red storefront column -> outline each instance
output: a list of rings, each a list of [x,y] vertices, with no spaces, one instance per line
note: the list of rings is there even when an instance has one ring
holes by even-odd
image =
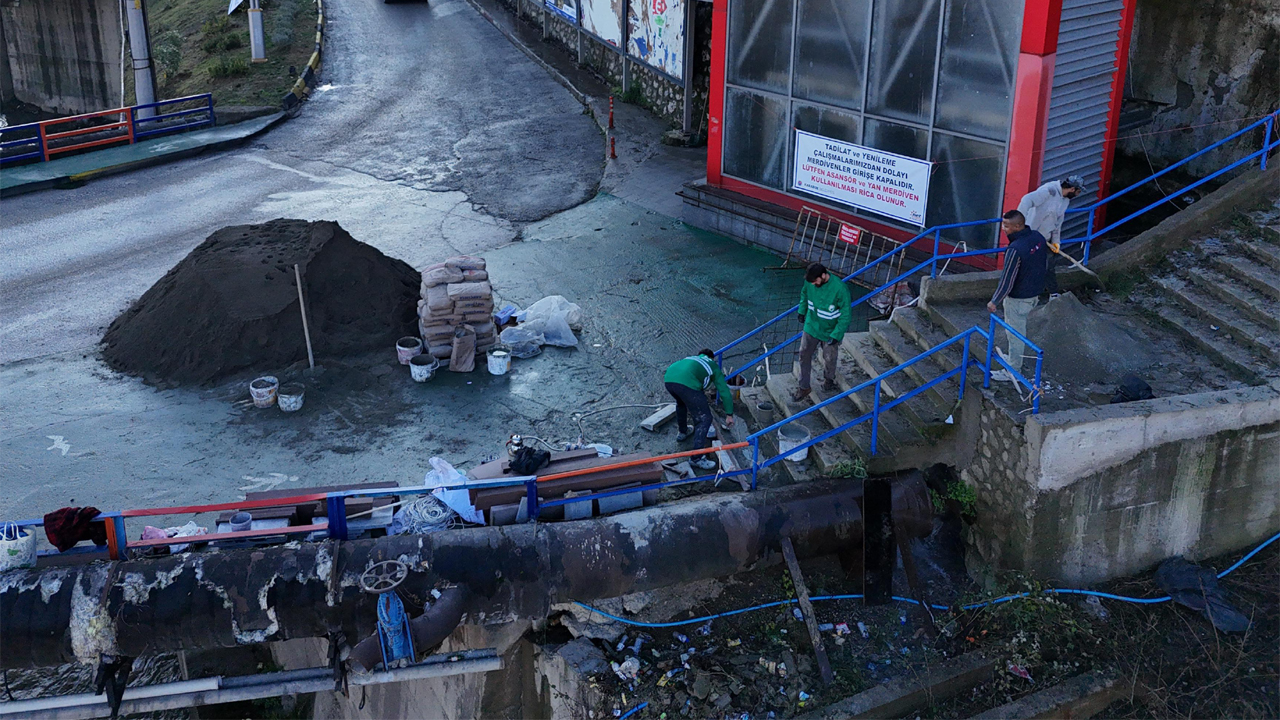
[[[1103,198],[1109,195],[1109,187],[1112,175],[1115,146],[1117,140],[1119,120],[1123,98],[1124,80],[1127,74],[1127,64],[1136,8],[1137,0],[1124,0],[1124,9],[1122,15],[1117,48],[1117,68],[1113,78],[1104,151],[1100,170],[1099,197]],[[1095,230],[1105,226],[1107,205],[1103,205],[1095,215]]]
[[[1014,209],[1023,195],[1038,186],[1042,167],[1063,0],[1026,0],[1014,98],[1006,171],[1006,184],[1004,196],[1004,209]],[[1002,235],[1001,244],[1008,242]]]
[[[726,88],[726,69],[728,0],[714,0],[713,8],[709,92],[707,151],[707,182],[718,187],[722,182],[722,120],[724,111]]]

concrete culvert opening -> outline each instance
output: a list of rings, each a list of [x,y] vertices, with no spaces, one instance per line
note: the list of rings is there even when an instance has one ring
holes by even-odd
[[[294,266],[298,264],[315,354],[340,357],[390,347],[402,336],[415,334],[420,275],[413,267],[353,238],[336,223],[281,219],[258,225],[231,226],[217,231],[175,266],[111,324],[103,338],[103,357],[112,368],[153,381],[205,383],[248,369],[274,369],[307,358]]]

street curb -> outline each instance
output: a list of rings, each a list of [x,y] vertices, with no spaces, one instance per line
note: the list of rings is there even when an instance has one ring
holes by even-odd
[[[318,81],[322,63],[324,39],[324,23],[323,0],[316,0],[317,14],[314,50],[305,68],[291,90],[283,96],[281,105],[284,112],[289,113],[291,117],[296,115],[300,110],[301,103],[308,98]]]
[[[509,32],[497,22],[493,16],[475,0],[466,0],[474,9],[503,35],[518,49],[546,71],[555,80],[562,85],[594,116],[594,111],[591,107],[588,96],[582,92],[567,78],[555,68],[539,56],[512,33]],[[517,17],[516,22],[520,21]]]
[[[196,156],[209,151],[218,151],[236,146],[263,133],[282,122],[286,116],[284,112],[279,112],[262,128],[252,133],[240,137],[217,141],[188,149],[68,175],[64,175],[6,188],[0,189],[0,198],[8,198],[42,190],[73,187],[95,179],[160,165]]]

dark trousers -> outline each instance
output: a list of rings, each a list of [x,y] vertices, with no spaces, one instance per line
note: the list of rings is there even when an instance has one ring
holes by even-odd
[[[694,431],[695,447],[699,449],[709,447],[711,442],[707,435],[712,423],[712,412],[704,391],[693,389],[678,383],[668,382],[664,385],[676,402],[676,414],[679,431],[687,432],[689,416],[691,412],[695,424]]]

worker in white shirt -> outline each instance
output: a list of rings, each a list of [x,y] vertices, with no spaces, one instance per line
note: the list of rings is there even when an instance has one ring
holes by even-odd
[[[1057,282],[1052,269],[1054,254],[1060,254],[1061,231],[1066,211],[1072,199],[1084,192],[1084,179],[1078,175],[1072,175],[1065,179],[1050,181],[1023,196],[1017,209],[1024,216],[1027,228],[1037,231],[1045,238],[1052,253],[1047,255],[1050,270],[1046,284],[1051,296],[1056,296],[1058,292]]]

